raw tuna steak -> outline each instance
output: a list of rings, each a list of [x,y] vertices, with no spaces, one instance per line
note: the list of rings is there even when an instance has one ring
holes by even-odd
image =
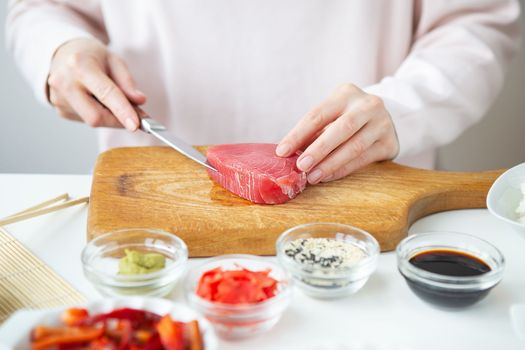
[[[228,190],[239,196],[255,203],[270,204],[278,204],[283,203],[297,196],[306,187],[306,174],[296,168],[297,155],[287,158],[282,158],[275,155],[276,144],[226,144],[209,147],[207,153],[208,161],[219,171],[208,170],[210,177]]]

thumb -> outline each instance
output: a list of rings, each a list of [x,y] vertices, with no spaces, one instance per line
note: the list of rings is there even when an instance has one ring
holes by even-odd
[[[144,104],[146,100],[146,96],[139,90],[136,87],[133,77],[132,77],[126,64],[121,58],[115,55],[110,53],[108,57],[108,61],[109,75],[120,89],[121,89],[129,100],[133,103],[139,105]]]

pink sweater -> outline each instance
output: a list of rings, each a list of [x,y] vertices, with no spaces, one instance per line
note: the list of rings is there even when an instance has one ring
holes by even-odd
[[[433,167],[435,147],[448,143],[483,116],[502,86],[505,68],[519,47],[519,3],[515,0],[362,0],[231,0],[127,1],[93,0],[11,0],[7,28],[7,46],[40,100],[47,102],[44,91],[52,55],[58,46],[73,38],[94,36],[109,44],[111,49],[125,58],[140,88],[149,97],[145,109],[154,117],[164,122],[177,134],[193,144],[208,144],[242,142],[276,142],[290,130],[302,115],[325,98],[340,84],[351,82],[383,98],[395,124],[401,147],[397,162],[421,167]],[[118,146],[156,144],[149,136],[123,130],[99,129],[101,149]]]

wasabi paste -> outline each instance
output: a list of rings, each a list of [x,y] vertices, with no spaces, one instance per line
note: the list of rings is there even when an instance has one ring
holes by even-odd
[[[119,274],[124,275],[129,275],[146,274],[154,272],[163,269],[165,266],[165,261],[166,259],[164,255],[156,253],[142,253],[138,251],[130,250],[126,249],[125,252],[126,256],[125,256],[119,260]]]

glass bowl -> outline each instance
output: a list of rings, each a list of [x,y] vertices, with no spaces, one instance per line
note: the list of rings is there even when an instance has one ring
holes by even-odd
[[[399,271],[413,292],[424,301],[440,308],[458,308],[470,306],[486,297],[490,290],[500,282],[504,272],[505,260],[502,254],[495,246],[484,240],[468,234],[452,232],[429,232],[410,236],[401,241],[396,248],[398,267]],[[414,256],[423,252],[437,250],[465,254],[480,260],[490,267],[490,271],[474,276],[453,276],[431,272],[413,265],[410,261]]]
[[[234,254],[215,257],[207,260],[199,266],[189,271],[185,282],[187,299],[192,307],[206,317],[214,327],[219,337],[226,339],[235,339],[244,338],[264,333],[273,327],[279,320],[282,314],[289,305],[291,298],[291,281],[287,273],[277,264],[271,262],[269,258],[263,258],[251,255]],[[270,276],[279,281],[277,295],[261,302],[252,304],[228,304],[209,301],[199,296],[196,292],[200,278],[205,272],[219,267],[225,270],[234,270],[240,267],[255,271],[271,269]]]
[[[179,238],[173,234],[161,230],[141,229],[123,229],[102,234],[88,243],[83,250],[81,256],[84,273],[87,278],[103,296],[128,296],[137,295],[141,296],[162,297],[171,292],[179,279],[183,276],[187,264],[188,252],[186,244]],[[118,273],[120,259],[125,256],[126,248],[144,253],[155,253],[162,254],[166,260],[165,268],[154,272],[143,274],[122,275]]]
[[[364,286],[371,274],[375,271],[380,250],[377,240],[370,234],[360,229],[347,225],[335,223],[313,223],[296,226],[286,231],[278,238],[276,245],[277,256],[280,263],[292,276],[296,285],[305,293],[310,296],[323,299],[339,298],[353,294]],[[323,238],[352,244],[364,252],[364,258],[349,266],[339,267],[319,267],[301,263],[286,254],[285,249],[287,243],[299,239],[307,239],[310,238]]]

